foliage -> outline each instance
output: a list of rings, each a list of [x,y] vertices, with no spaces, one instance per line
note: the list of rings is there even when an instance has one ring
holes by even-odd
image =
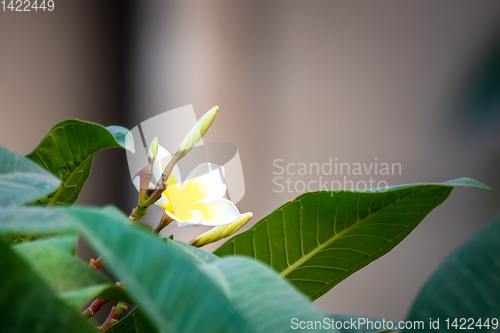
[[[61,182],[55,177],[36,164],[20,155],[0,146],[0,206],[6,206],[23,204],[49,194],[58,188]]]
[[[26,156],[39,165],[61,180],[61,184],[55,192],[39,199],[38,203],[44,205],[61,205],[74,203],[77,197],[89,175],[94,155],[99,151],[110,148],[124,148],[134,151],[133,141],[125,128],[117,126],[111,126],[107,128],[97,124],[78,120],[66,120],[54,126],[44,138],[36,149]]]
[[[429,318],[440,321],[440,327],[432,330],[438,332],[457,332],[467,330],[477,332],[500,332],[499,320],[500,316],[500,241],[500,218],[497,218],[478,232],[468,241],[450,255],[427,282],[418,295],[408,315],[408,320],[417,321],[423,320],[428,322]]]
[[[214,252],[221,257],[230,254],[248,255],[266,263],[278,271],[304,293],[315,300],[350,275],[388,252],[403,240],[422,220],[426,215],[447,198],[454,186],[489,188],[478,182],[468,179],[457,179],[440,184],[420,184],[406,185],[389,188],[383,191],[369,191],[313,192],[304,194],[282,206],[257,223],[249,230],[229,240]]]
[[[175,165],[206,132],[217,112],[212,110],[211,116],[201,117],[197,129],[190,132],[154,188],[148,188],[158,148],[157,140],[148,155],[148,166],[141,170],[141,185],[138,205],[128,217],[113,207],[99,208],[71,207],[90,173],[93,157],[97,152],[110,148],[134,149],[128,130],[117,126],[107,127],[76,120],[68,120],[56,125],[33,152],[24,157],[0,146],[0,256],[3,272],[0,276],[0,332],[94,332],[98,329],[88,319],[107,301],[118,302],[100,329],[115,333],[172,332],[284,332],[305,330],[315,323],[332,321],[345,322],[360,319],[355,316],[325,314],[311,302],[355,272],[388,252],[404,239],[430,212],[444,201],[455,187],[490,188],[466,177],[442,183],[406,185],[369,191],[312,192],[304,194],[277,209],[248,230],[232,237],[212,254],[195,247],[232,235],[251,217],[251,213],[244,214],[232,225],[218,226],[190,244],[158,237],[158,231],[172,221],[173,214],[164,214],[157,228],[151,230],[139,222],[149,206],[159,199],[166,187],[166,182]],[[498,243],[499,229],[497,221],[480,233],[449,259],[424,288],[408,318],[456,316],[480,317],[485,314],[498,317],[500,295],[487,294],[490,289],[498,290]],[[80,236],[100,257],[88,264],[76,256],[76,246]],[[354,329],[347,327],[328,330],[334,332],[382,332],[396,327],[386,327],[378,329]],[[39,239],[15,243],[7,240],[28,235]],[[128,305],[136,308],[120,320],[120,315]],[[98,270],[104,264],[111,277]],[[469,304],[474,304],[474,312],[467,312]]]

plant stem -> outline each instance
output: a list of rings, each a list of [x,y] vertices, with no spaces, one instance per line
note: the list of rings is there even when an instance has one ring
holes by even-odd
[[[128,305],[128,304],[122,301],[121,301],[115,306],[113,306],[111,310],[109,315],[106,320],[99,328],[103,333],[105,331],[114,324],[118,322],[117,318],[127,309]]]
[[[141,203],[145,201],[147,196],[147,192],[149,188],[149,184],[151,179],[151,173],[148,174],[147,170],[141,169],[139,173],[140,175],[140,179],[139,198],[139,203]]]
[[[96,259],[90,259],[90,263],[89,266],[98,271],[102,267],[104,263],[101,256]]]
[[[163,172],[161,178],[152,194],[143,202],[139,202],[138,206],[133,210],[129,217],[133,221],[137,221],[141,218],[148,213],[147,208],[151,205],[155,203],[161,196],[161,195],[166,188],[166,184],[169,177],[176,163],[183,157],[179,154],[175,154]]]
[[[106,304],[109,300],[100,298],[95,299],[90,305],[82,314],[84,317],[88,319],[94,316],[95,313],[99,311],[102,307],[102,306]]]
[[[164,212],[160,221],[158,225],[153,229],[154,233],[159,234],[162,229],[163,229],[170,224],[173,220],[171,217]]]

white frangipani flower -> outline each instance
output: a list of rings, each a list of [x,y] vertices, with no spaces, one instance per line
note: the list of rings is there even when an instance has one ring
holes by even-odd
[[[167,181],[167,186],[161,197],[155,204],[163,208],[166,214],[180,225],[196,226],[196,225],[219,226],[231,223],[239,219],[241,215],[234,203],[224,197],[226,193],[226,185],[224,179],[224,167],[210,163],[202,163],[193,169],[182,183],[179,168],[175,166]],[[154,179],[159,180],[163,170],[172,157],[165,148],[159,145],[157,159],[153,166],[153,175]]]

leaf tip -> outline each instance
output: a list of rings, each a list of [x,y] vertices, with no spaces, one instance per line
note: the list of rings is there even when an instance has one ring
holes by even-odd
[[[127,129],[123,127],[112,125],[114,126],[109,126],[105,128],[112,134],[116,141],[120,146],[134,154],[135,152],[135,148],[134,139],[132,133]]]
[[[442,183],[443,185],[447,185],[455,187],[471,187],[483,189],[488,191],[493,192],[492,188],[491,187],[471,178],[463,177],[464,178],[460,178],[452,180],[447,181]]]

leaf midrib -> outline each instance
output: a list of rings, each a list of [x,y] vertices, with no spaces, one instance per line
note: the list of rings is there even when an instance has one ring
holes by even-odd
[[[62,182],[59,188],[55,191],[53,196],[51,197],[46,206],[50,206],[54,205],[56,201],[64,190],[65,190],[69,187],[66,186],[69,181],[76,175],[82,166],[86,166],[85,165],[89,159],[92,160],[95,154],[95,153],[89,155],[71,171],[69,175],[69,176],[65,178],[67,179],[61,180]]]
[[[415,194],[415,188],[412,193],[412,194],[400,199],[401,192],[399,192],[398,197],[395,201],[385,206],[374,212],[369,214],[361,219],[359,219],[350,226],[342,231],[336,234],[332,237],[312,250],[308,253],[300,258],[280,273],[281,276],[285,277],[294,271],[314,256],[319,253],[330,245],[337,240],[343,237],[347,233],[353,230],[367,219],[378,215],[385,211],[387,207],[388,208],[399,203],[404,200],[408,199]],[[382,201],[383,202],[385,200],[385,196]],[[357,208],[359,211],[359,204]]]

